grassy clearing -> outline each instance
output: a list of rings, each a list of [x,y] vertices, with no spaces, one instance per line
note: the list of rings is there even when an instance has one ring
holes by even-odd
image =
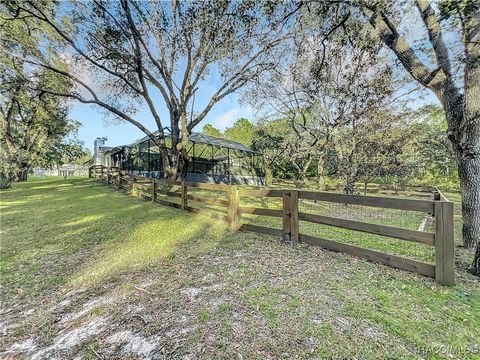
[[[86,179],[45,178],[14,185],[13,189],[1,193],[1,226],[2,348],[5,357],[70,358],[80,355],[84,358],[152,358],[189,356],[193,358],[320,358],[479,358],[478,342],[480,317],[479,281],[459,270],[456,287],[440,287],[427,278],[312,247],[281,245],[278,239],[247,233],[228,234],[221,224],[208,218],[145,202]]]

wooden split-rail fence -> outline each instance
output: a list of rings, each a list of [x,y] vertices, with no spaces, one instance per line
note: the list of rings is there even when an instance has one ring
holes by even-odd
[[[432,200],[405,199],[297,190],[284,190],[263,188],[259,189],[243,186],[191,182],[149,178],[131,174],[117,168],[109,168],[99,165],[90,167],[89,176],[154,202],[193,212],[207,212],[211,215],[225,220],[232,231],[241,230],[276,236],[291,244],[304,243],[319,246],[326,249],[349,254],[372,261],[435,278],[438,283],[448,285],[454,284],[454,204],[446,199],[441,192],[436,192]],[[359,205],[380,208],[413,211],[429,214],[435,219],[433,232],[428,232],[314,214],[301,212],[298,207],[301,199],[333,203]],[[425,244],[435,248],[435,265],[352,245],[303,234],[300,231],[300,221],[325,225]],[[283,218],[282,229],[251,224],[241,223],[241,214],[247,214]],[[282,199],[282,209],[275,209],[241,206],[241,196],[264,199],[269,198]],[[190,202],[198,202],[227,208],[226,216],[212,211],[207,208],[199,208],[189,205]],[[194,190],[207,190],[223,193],[227,197],[221,198],[196,195]],[[165,184],[176,187],[180,190],[173,191],[162,188]],[[179,198],[179,202],[167,201],[168,197]]]

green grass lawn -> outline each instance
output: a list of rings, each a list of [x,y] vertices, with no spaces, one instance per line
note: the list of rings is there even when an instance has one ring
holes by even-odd
[[[443,288],[428,278],[313,247],[284,245],[276,238],[248,233],[229,233],[222,224],[210,218],[147,202],[85,178],[36,178],[1,192],[1,230],[2,350],[5,358],[111,358],[272,358],[442,358],[475,359],[480,357],[479,337],[480,321],[479,280],[465,273],[462,259],[457,270],[457,285]],[[306,226],[305,230],[331,238],[431,261],[429,253],[406,242],[385,244],[383,240],[363,234],[346,234],[323,227],[319,230]],[[377,221],[409,227],[418,220],[406,214],[375,213],[334,208],[323,208],[324,204],[309,204],[305,210],[359,218],[367,216]],[[264,223],[275,225],[272,219],[265,218]]]

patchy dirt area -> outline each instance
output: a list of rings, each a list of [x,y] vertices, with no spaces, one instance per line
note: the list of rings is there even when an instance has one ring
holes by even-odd
[[[121,358],[148,359],[181,358],[218,358],[357,357],[364,358],[397,354],[399,358],[424,356],[423,350],[412,345],[408,338],[392,334],[390,325],[362,315],[366,311],[361,304],[369,303],[383,314],[381,299],[373,297],[371,291],[354,286],[362,273],[373,284],[382,284],[395,276],[401,278],[410,286],[415,281],[436,289],[435,284],[423,278],[366,262],[313,248],[290,248],[273,240],[237,233],[226,248],[212,250],[200,255],[177,255],[175,260],[159,264],[153,268],[119,276],[109,282],[54,295],[50,304],[36,304],[36,308],[21,310],[11,309],[3,314],[4,358],[59,359]]]

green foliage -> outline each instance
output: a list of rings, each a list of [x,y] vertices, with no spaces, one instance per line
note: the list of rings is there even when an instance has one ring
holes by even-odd
[[[252,149],[258,152],[263,153],[267,162],[267,166],[270,170],[273,178],[292,179],[297,179],[299,174],[298,168],[295,167],[295,163],[302,165],[304,158],[300,152],[297,157],[295,154],[297,147],[288,146],[295,141],[295,136],[287,118],[281,119],[265,120],[256,127],[252,140]],[[305,175],[310,176],[314,176],[313,165],[307,168]]]
[[[332,160],[336,162],[335,175],[343,180],[347,191],[354,191],[356,182],[361,181],[366,184],[374,177],[386,179],[396,183],[400,179],[405,178],[411,173],[411,166],[401,158],[415,135],[404,118],[407,114],[394,115],[383,112],[379,112],[373,117],[365,121],[353,124],[353,126],[344,128],[336,138],[337,142],[335,149],[338,158]]]
[[[228,140],[235,141],[252,148],[254,135],[256,128],[256,126],[246,118],[238,118],[232,126],[227,128],[223,133],[212,125],[210,124],[206,124],[203,126],[202,133],[219,138],[224,138]]]
[[[66,68],[66,62],[55,56],[50,54],[51,48],[43,42],[53,35],[32,19],[28,17],[21,21],[5,21],[0,30],[0,121],[1,125],[0,136],[1,145],[0,156],[1,164],[0,173],[1,187],[8,187],[11,181],[16,178],[23,180],[28,170],[35,162],[40,161],[43,156],[49,153],[55,144],[60,144],[66,136],[77,128],[78,124],[68,119],[68,107],[62,99],[53,95],[51,91],[69,92],[71,88],[70,82],[60,75],[45,68],[37,69],[31,67],[29,61],[43,58],[48,55],[60,68]],[[52,3],[45,3],[41,5],[45,11],[51,11]],[[1,4],[8,8],[10,4]]]
[[[75,130],[72,130],[68,139],[59,139],[51,143],[40,157],[36,159],[32,165],[50,168],[58,165],[69,164],[76,164],[80,165],[92,158],[92,154],[90,150],[84,146],[83,142],[77,139],[76,136],[71,137]]]
[[[220,130],[214,127],[214,126],[210,124],[206,124],[203,126],[202,133],[215,137],[220,138],[222,138],[223,136]]]
[[[255,125],[251,123],[248,119],[244,118],[240,118],[235,121],[232,127],[228,127],[224,132],[225,138],[229,140],[238,142],[247,146],[250,147],[252,146],[255,129]]]
[[[371,118],[356,123],[352,126],[339,128],[336,132],[332,147],[326,150],[323,160],[323,175],[335,183],[334,185],[325,183],[325,187],[338,188],[338,183],[350,183],[353,190],[355,182],[368,182],[411,185],[434,186],[450,191],[459,190],[459,183],[456,162],[450,142],[446,135],[446,127],[443,112],[437,106],[425,106],[417,111],[398,114],[391,114],[384,112],[375,112]],[[253,138],[253,149],[263,153],[274,178],[295,179],[297,171],[291,162],[292,157],[286,146],[289,134],[293,131],[287,119],[262,121],[256,128]],[[319,157],[315,156],[305,175],[310,178],[316,178]]]
[[[414,182],[423,185],[433,185],[450,190],[459,190],[459,181],[457,167],[453,150],[451,143],[447,136],[447,132],[446,123],[443,111],[438,106],[426,106],[418,110],[418,119],[412,127],[414,133],[413,144],[408,160],[414,165]]]

